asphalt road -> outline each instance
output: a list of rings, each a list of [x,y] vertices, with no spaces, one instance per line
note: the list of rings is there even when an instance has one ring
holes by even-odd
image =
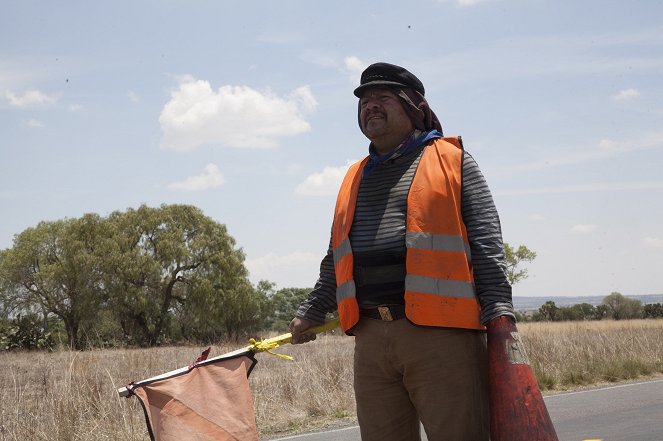
[[[577,441],[591,439],[607,441],[663,441],[663,380],[626,384],[603,388],[563,394],[545,397],[545,401],[556,428],[560,441]]]
[[[560,441],[579,441],[590,440],[613,441],[663,441],[663,379],[644,382],[625,384],[602,388],[553,395],[544,397],[548,409],[555,426]],[[280,440],[315,441],[361,441],[357,425],[332,430],[270,439],[274,441]],[[424,433],[421,439],[426,440]]]

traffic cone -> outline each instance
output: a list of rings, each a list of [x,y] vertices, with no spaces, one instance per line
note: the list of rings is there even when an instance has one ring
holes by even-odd
[[[487,327],[490,406],[490,429],[491,441],[557,441],[558,439],[552,422],[539,389],[515,323],[510,317],[502,316],[489,323]]]

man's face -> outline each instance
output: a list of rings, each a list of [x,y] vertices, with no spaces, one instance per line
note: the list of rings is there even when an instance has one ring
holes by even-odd
[[[394,92],[387,88],[371,88],[364,91],[360,99],[360,107],[359,116],[362,132],[372,141],[384,137],[405,137],[408,133],[414,129],[413,125],[409,117],[404,110],[400,100]]]

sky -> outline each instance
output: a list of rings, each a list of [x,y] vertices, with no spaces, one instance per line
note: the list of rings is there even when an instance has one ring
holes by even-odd
[[[486,177],[500,215],[504,240],[513,246],[524,245],[537,253],[527,279],[513,286],[516,296],[638,295],[663,293],[663,50],[663,3],[658,1],[562,0],[441,0],[322,2],[295,0],[265,1],[3,1],[0,17],[0,249],[12,247],[14,236],[42,221],[79,217],[86,213],[105,215],[142,205],[191,204],[224,225],[244,252],[252,283],[269,279],[279,287],[312,287],[328,245],[336,193],[348,164],[367,155],[368,142],[357,126],[355,89],[363,68],[381,60],[406,67],[423,81],[428,100],[448,135],[460,135]]]

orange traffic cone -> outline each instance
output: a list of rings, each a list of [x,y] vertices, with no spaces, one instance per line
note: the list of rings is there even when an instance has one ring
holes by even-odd
[[[489,371],[490,407],[490,429],[491,441],[558,441],[557,436],[532,370],[521,339],[514,322],[510,317],[502,316],[488,324],[487,328]]]

